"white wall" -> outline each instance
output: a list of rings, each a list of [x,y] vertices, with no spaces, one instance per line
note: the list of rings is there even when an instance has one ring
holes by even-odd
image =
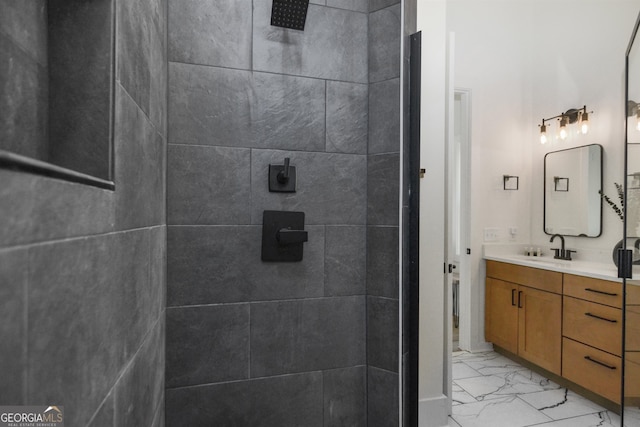
[[[537,127],[530,126],[533,151],[533,187],[532,200],[538,200],[531,214],[531,227],[532,243],[549,246],[549,237],[543,233],[543,183],[542,179],[544,155],[550,151],[590,144],[601,144],[604,149],[603,190],[610,196],[615,196],[614,182],[623,183],[624,139],[624,101],[625,53],[640,6],[640,2],[622,0],[558,1],[543,1],[549,7],[535,7],[534,18],[550,31],[542,31],[537,35],[532,55],[536,71],[533,81],[532,116],[533,124],[541,122],[542,117],[551,117],[570,108],[578,108],[584,105],[595,112],[590,117],[591,129],[587,135],[572,135],[564,141],[556,140],[544,145],[535,142],[537,137]],[[604,205],[603,214],[603,232],[600,238],[566,238],[566,246],[578,248],[577,259],[589,252],[601,254],[603,262],[610,262],[612,249],[622,235],[622,223],[611,209]],[[556,29],[563,29],[564,34],[571,34],[576,38],[559,43],[564,38]],[[553,134],[558,126],[554,122],[550,129]]]
[[[511,241],[506,230],[512,226],[518,229],[517,242],[528,242],[530,237],[531,183],[531,144],[522,143],[530,139],[531,129],[531,63],[530,50],[533,24],[530,18],[532,7],[531,2],[511,1],[461,1],[448,1],[448,30],[456,33],[455,86],[470,89],[472,93],[471,168],[471,254],[470,258],[472,311],[470,322],[470,350],[482,349],[484,342],[484,265],[482,261],[483,228],[488,227],[499,228],[500,241]],[[503,174],[519,176],[519,191],[503,191]]]
[[[446,87],[446,0],[418,0],[418,10],[417,29],[422,32],[421,121],[421,167],[427,172],[421,181],[420,220],[420,242],[419,365],[419,382],[418,386],[419,422],[421,427],[446,426],[448,411],[447,399],[444,393],[445,379],[443,368],[445,360],[444,329],[443,322],[445,314],[445,286],[443,269],[445,240],[444,227],[445,197],[445,174],[444,159],[445,155]]]

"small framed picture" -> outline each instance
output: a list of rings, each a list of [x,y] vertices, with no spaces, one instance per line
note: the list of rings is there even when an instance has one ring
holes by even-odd
[[[518,190],[519,186],[519,176],[503,175],[503,189],[506,190]]]
[[[569,190],[569,178],[557,177],[558,176],[554,177],[554,190],[560,192],[568,192]]]

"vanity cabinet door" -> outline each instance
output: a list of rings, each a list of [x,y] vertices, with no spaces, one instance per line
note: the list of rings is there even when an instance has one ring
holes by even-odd
[[[560,375],[562,359],[561,353],[562,349],[562,296],[557,294],[521,286],[519,290],[519,310],[518,355],[523,358],[553,373]]]
[[[485,339],[506,350],[513,353],[517,353],[518,343],[518,308],[517,303],[518,289],[518,285],[504,281],[488,277],[486,280],[485,300]]]

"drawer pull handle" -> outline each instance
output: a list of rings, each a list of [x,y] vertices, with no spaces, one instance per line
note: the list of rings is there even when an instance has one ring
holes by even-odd
[[[516,306],[515,296],[516,292],[516,289],[512,289],[511,293],[512,291],[511,302],[512,306]]]
[[[590,317],[605,321],[612,323],[617,323],[617,320],[613,319],[610,319],[606,318],[586,312],[585,315]]]
[[[585,291],[596,293],[609,296],[618,296],[618,294],[616,293],[611,293],[598,290],[589,288],[585,288]]]
[[[594,359],[589,356],[584,356],[585,359],[602,366],[612,370],[614,370],[617,368],[614,366],[612,366]]]
[[[519,291],[518,294],[518,308],[523,308],[522,303],[522,297],[523,291]]]

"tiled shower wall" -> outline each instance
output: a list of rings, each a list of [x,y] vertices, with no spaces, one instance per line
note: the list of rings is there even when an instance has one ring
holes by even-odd
[[[311,1],[304,33],[270,26],[271,1],[241,0],[169,0],[168,294],[167,299],[167,425],[291,425],[322,426],[367,425],[367,405],[370,425],[397,425],[398,373],[398,314],[397,268],[399,133],[399,115],[399,4],[361,1]],[[305,211],[309,240],[301,263],[263,263],[260,259],[263,210]],[[286,156],[297,169],[297,193],[269,193],[267,179],[268,164],[282,164]]]
[[[115,192],[24,173],[0,169],[0,405],[64,405],[66,424],[72,426],[159,426],[164,424],[164,403],[165,271],[166,231],[165,227],[166,7],[164,0],[117,0],[116,69],[114,130]],[[32,6],[30,0],[19,2],[1,2],[1,6]],[[0,37],[6,37],[9,32],[5,20],[0,19]],[[8,17],[1,8],[0,17]]]
[[[366,259],[367,175],[367,39],[368,5],[366,1],[334,1],[310,4],[304,33],[270,26],[271,1],[233,0],[169,1],[169,103],[167,361],[167,425],[335,426],[366,425]],[[309,241],[304,244],[304,260],[298,263],[261,263],[262,214],[264,210],[305,211]],[[286,156],[297,169],[297,193],[269,193],[267,178],[268,164],[282,164]]]
[[[369,19],[369,108],[367,238],[367,342],[368,376],[368,426],[398,426],[399,379],[398,375],[399,357],[399,251],[398,247],[399,225],[400,75],[401,4],[396,0],[372,1]]]
[[[48,77],[46,0],[32,0],[21,2],[11,2],[5,1],[0,4],[0,54],[2,58],[12,58],[0,62],[0,80],[3,94],[0,98],[0,110],[3,114],[0,118],[0,147],[11,152],[43,160],[48,158]]]

